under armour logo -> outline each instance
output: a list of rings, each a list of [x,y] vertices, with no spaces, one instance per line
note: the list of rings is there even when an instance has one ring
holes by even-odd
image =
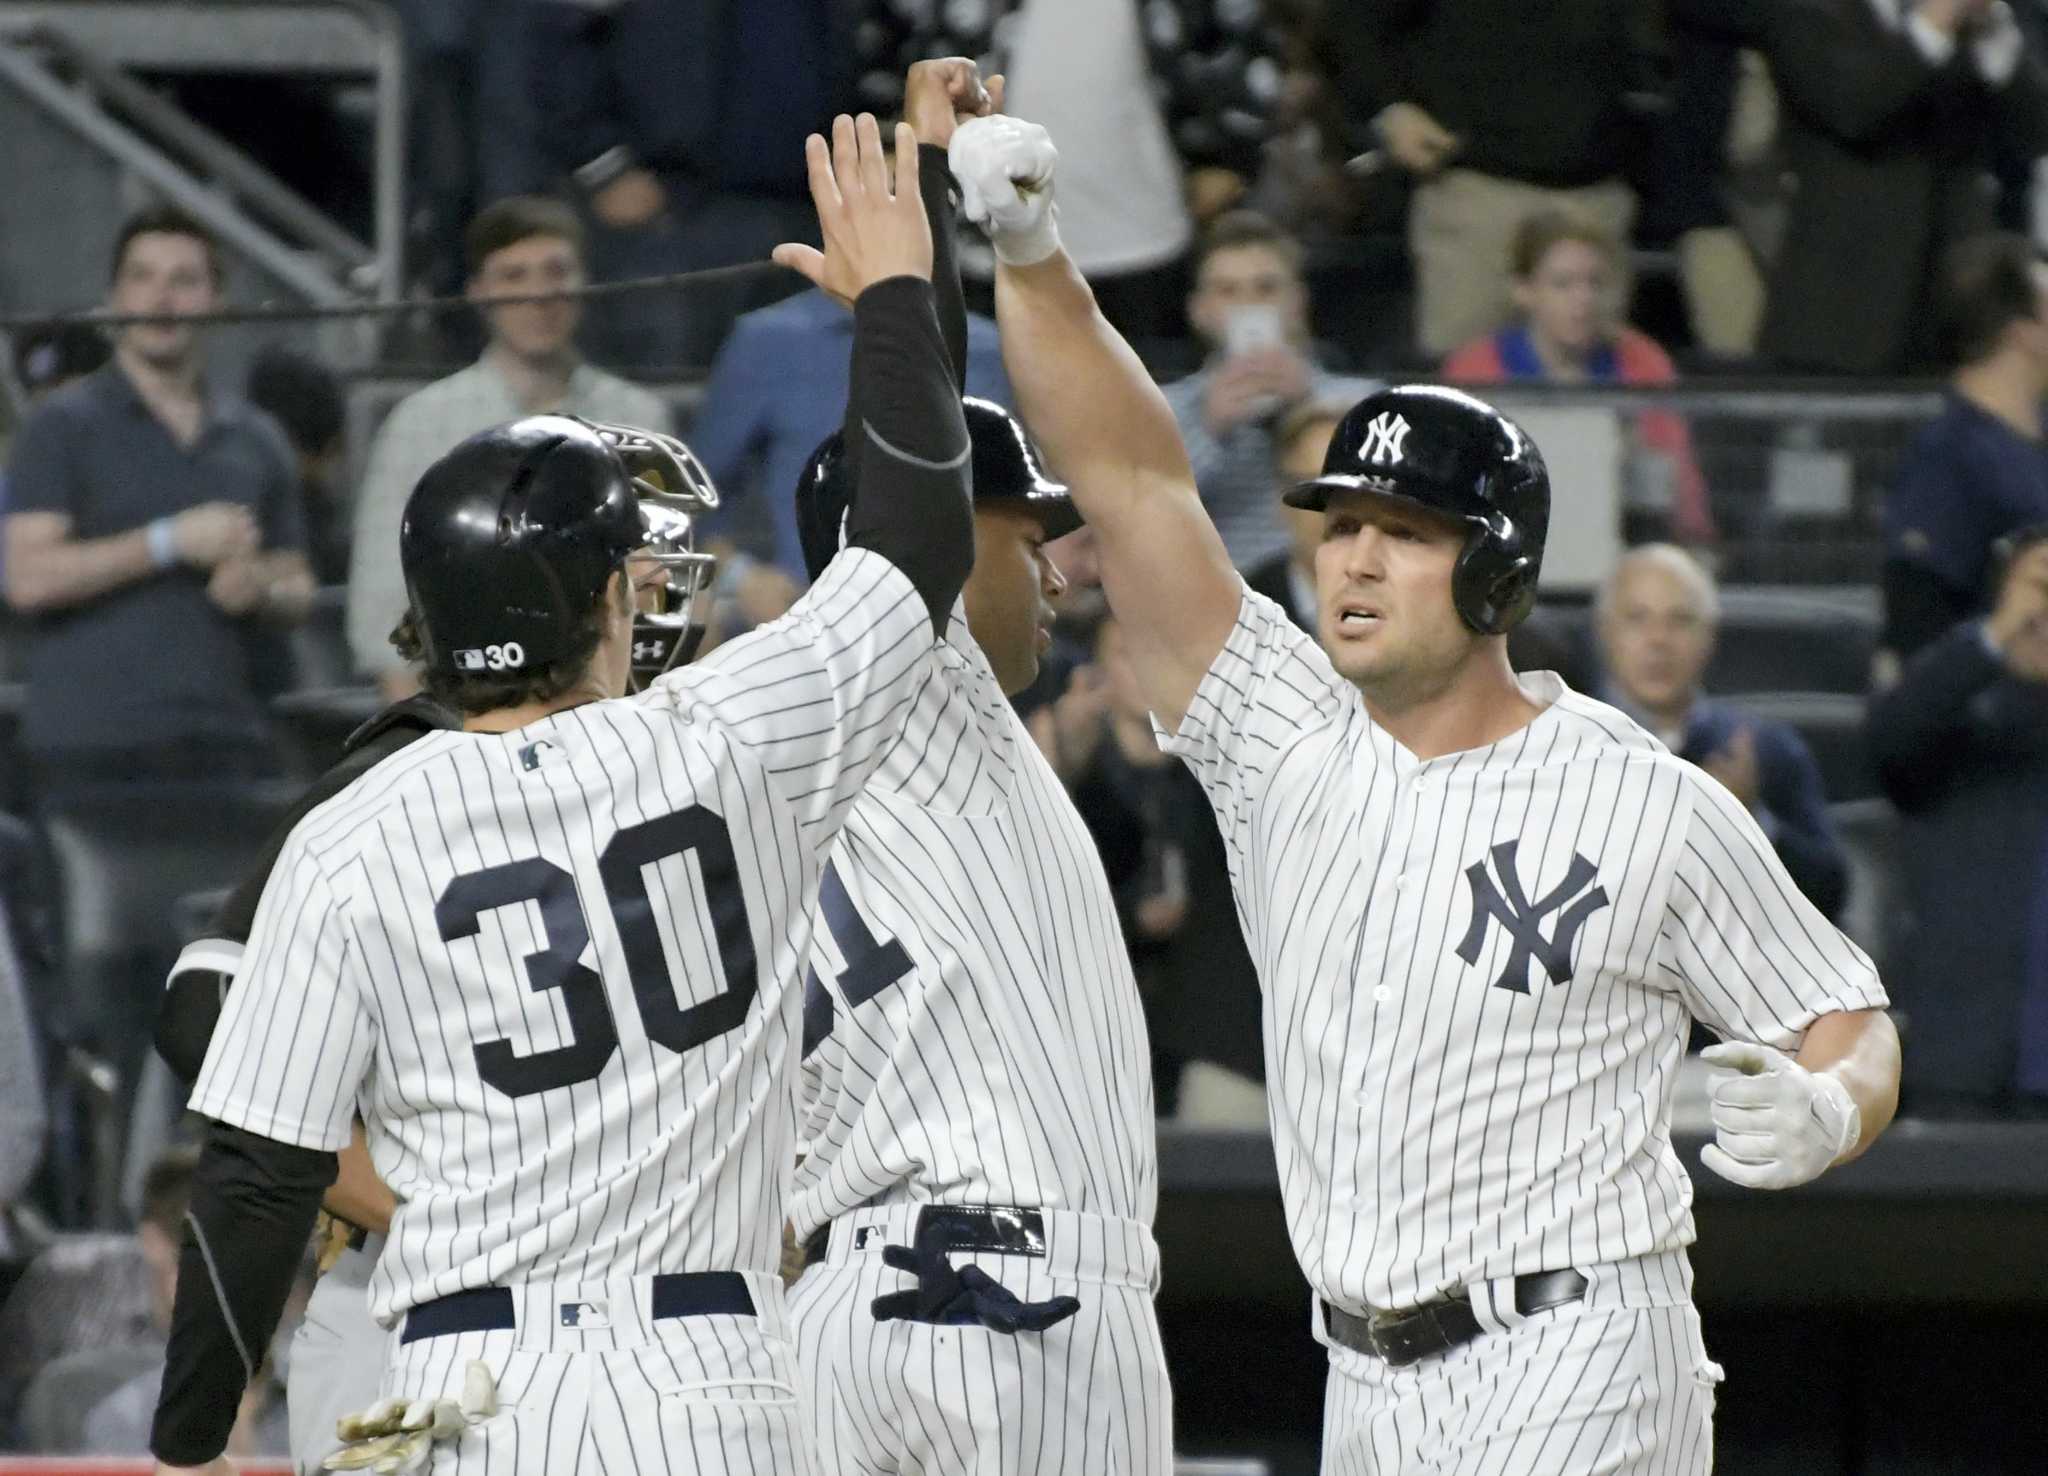
[[[1589,886],[1597,875],[1594,863],[1575,853],[1563,881],[1531,904],[1516,866],[1518,841],[1508,839],[1493,848],[1490,855],[1501,885],[1490,879],[1484,859],[1464,871],[1473,895],[1472,921],[1455,954],[1469,966],[1478,963],[1491,920],[1498,920],[1514,940],[1514,947],[1492,987],[1529,994],[1529,964],[1539,961],[1553,985],[1567,983],[1572,976],[1572,949],[1578,933],[1592,915],[1611,904],[1603,886]],[[1541,933],[1544,918],[1559,913],[1550,939]]]
[[[607,1303],[602,1302],[572,1302],[559,1304],[561,1323],[564,1328],[591,1329],[607,1329],[610,1325]]]
[[[632,647],[631,658],[636,663],[650,663],[665,657],[667,647],[665,642],[655,641],[636,641]]]
[[[1396,412],[1383,411],[1370,422],[1367,428],[1363,456],[1366,461],[1374,463],[1399,463],[1403,454],[1403,446],[1410,427],[1404,418]]]

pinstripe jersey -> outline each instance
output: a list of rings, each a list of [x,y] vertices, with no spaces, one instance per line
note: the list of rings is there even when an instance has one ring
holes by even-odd
[[[1404,1308],[1478,1279],[1609,1262],[1691,1243],[1691,1187],[1669,1139],[1670,1097],[1692,1017],[1723,1035],[1795,1051],[1809,1023],[1825,1012],[1883,1006],[1886,999],[1868,959],[1799,895],[1754,821],[1714,778],[1679,760],[1623,715],[1543,674],[1522,679],[1545,710],[1525,728],[1490,746],[1420,761],[1371,720],[1361,697],[1273,602],[1246,590],[1237,623],[1168,744],[1200,777],[1220,818],[1244,931],[1258,965],[1277,1154],[1291,1240],[1313,1288],[1345,1308]]]
[[[928,663],[930,616],[907,578],[879,554],[843,552],[789,615],[725,646],[639,697],[576,706],[509,734],[432,733],[380,764],[298,824],[274,868],[191,1102],[197,1112],[280,1141],[331,1151],[346,1143],[359,1100],[374,1165],[400,1201],[370,1289],[373,1312],[387,1324],[410,1306],[463,1288],[532,1280],[593,1281],[658,1272],[776,1269],[793,1138],[801,977],[819,868],[853,797],[895,736]]]
[[[1004,694],[956,603],[947,638],[931,656],[938,677],[920,692],[902,740],[852,807],[821,889],[806,1007],[805,1126],[791,1217],[800,1235],[870,1202],[1012,1203],[1151,1222],[1158,1194],[1153,1109],[1145,1022],[1111,893],[1092,837]]]

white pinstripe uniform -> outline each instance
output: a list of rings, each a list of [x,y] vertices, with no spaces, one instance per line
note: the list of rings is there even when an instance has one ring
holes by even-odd
[[[800,1237],[830,1223],[828,1257],[805,1273],[790,1298],[824,1469],[836,1473],[1170,1473],[1170,1394],[1152,1301],[1159,1265],[1150,1227],[1158,1196],[1153,1107],[1144,1019],[1111,894],[1091,835],[1010,705],[958,606],[899,744],[853,807],[822,887],[812,969],[840,995],[807,991],[804,1152],[791,1214]],[[921,1204],[1042,1208],[1044,1254],[957,1253],[1028,1302],[1073,1294],[1082,1310],[1043,1333],[874,1319],[871,1301],[915,1283],[881,1261],[884,1244],[911,1245]]]
[[[1209,792],[1226,839],[1241,920],[1259,966],[1277,1156],[1291,1239],[1314,1292],[1352,1314],[1408,1308],[1464,1287],[1485,1335],[1401,1368],[1333,1344],[1322,1457],[1326,1473],[1692,1473],[1710,1468],[1713,1381],[1690,1301],[1691,1186],[1669,1142],[1671,1091],[1693,1017],[1722,1034],[1794,1051],[1818,1015],[1886,1003],[1869,960],[1801,898],[1753,821],[1713,778],[1678,760],[1616,710],[1571,692],[1548,673],[1523,682],[1546,708],[1528,727],[1489,747],[1418,761],[1371,720],[1360,696],[1274,603],[1246,590],[1236,625],[1171,740]],[[1512,1277],[1569,1268],[1589,1278],[1584,1300],[1525,1319],[1513,1310]]]
[[[393,1331],[383,1391],[409,1397],[459,1395],[467,1359],[490,1365],[508,1411],[435,1450],[435,1471],[810,1471],[777,1266],[795,1125],[799,989],[819,868],[853,797],[895,735],[930,648],[929,615],[907,578],[877,554],[843,553],[796,609],[634,698],[575,707],[508,735],[443,732],[421,738],[305,818],[278,860],[191,1104],[204,1115],[307,1149],[338,1150],[360,1106],[373,1162],[400,1202],[371,1284],[372,1312]],[[517,1327],[402,1339],[405,1319],[459,1290],[500,1286]],[[740,1307],[709,1315],[661,1316],[662,1273],[707,1273]]]

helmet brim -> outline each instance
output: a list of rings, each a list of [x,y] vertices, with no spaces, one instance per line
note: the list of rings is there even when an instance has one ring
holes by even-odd
[[[1452,524],[1463,525],[1475,521],[1474,516],[1437,506],[1425,497],[1416,495],[1398,478],[1383,475],[1329,474],[1296,484],[1282,495],[1284,505],[1312,512],[1324,511],[1332,495],[1342,493],[1359,493],[1399,502]]]

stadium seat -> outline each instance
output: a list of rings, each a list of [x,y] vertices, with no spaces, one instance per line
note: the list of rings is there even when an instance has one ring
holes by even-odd
[[[150,1271],[134,1234],[93,1232],[58,1235],[35,1257],[0,1310],[0,1430],[15,1416],[28,1386],[45,1367],[79,1351],[132,1344],[150,1337],[152,1297]]]
[[[1801,691],[1863,695],[1867,691],[1877,632],[1877,614],[1851,603],[1778,587],[1723,587],[1719,639],[1704,681],[1708,691],[1729,698],[1751,693]]]
[[[1830,803],[1864,800],[1878,793],[1864,734],[1865,701],[1861,696],[1829,691],[1751,691],[1730,696],[1731,703],[1758,718],[1784,722],[1797,730],[1813,753],[1820,769],[1826,797]]]
[[[88,1421],[101,1402],[131,1381],[164,1366],[163,1345],[145,1342],[79,1351],[53,1361],[38,1373],[23,1395],[18,1423],[29,1450],[51,1455],[88,1453]]]
[[[1868,953],[1882,973],[1903,922],[1904,901],[1899,882],[1901,834],[1899,816],[1890,803],[1883,798],[1868,798],[1830,806],[1830,814],[1847,859],[1850,872],[1848,898],[1839,922],[1843,930]]]

